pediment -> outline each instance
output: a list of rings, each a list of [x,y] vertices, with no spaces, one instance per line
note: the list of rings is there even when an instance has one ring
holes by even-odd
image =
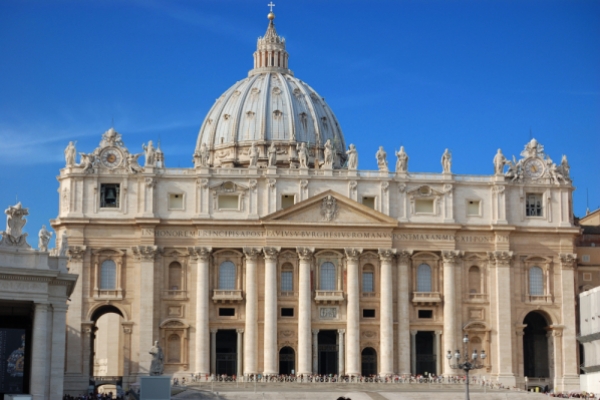
[[[398,226],[397,220],[382,213],[365,206],[338,193],[331,190],[328,190],[283,210],[278,211],[263,218],[263,223],[287,223],[335,225],[357,225]]]

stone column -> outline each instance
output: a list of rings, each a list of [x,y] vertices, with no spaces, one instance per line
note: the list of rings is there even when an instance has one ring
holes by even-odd
[[[394,356],[393,341],[394,336],[393,297],[392,290],[393,284],[392,263],[397,249],[379,249],[379,253],[381,265],[380,284],[381,297],[380,298],[380,362],[379,373],[382,375],[392,375],[394,372]]]
[[[345,355],[344,338],[345,330],[343,329],[338,329],[338,372],[339,376],[345,375]]]
[[[265,297],[264,301],[265,305],[264,326],[264,375],[274,375],[278,374],[277,361],[277,348],[278,350],[277,336],[277,259],[280,249],[279,247],[266,247],[263,249],[265,260]]]
[[[80,277],[75,284],[73,291],[70,296],[71,300],[69,304],[66,317],[67,333],[66,345],[69,350],[66,355],[66,374],[85,374],[82,364],[82,334],[81,330],[83,297],[82,293],[83,281],[83,261],[86,251],[86,246],[69,246],[68,254],[69,256],[69,273],[76,274]]]
[[[311,298],[311,263],[314,251],[314,248],[304,248],[298,247],[297,250],[300,261],[299,266],[299,302],[298,325],[298,375],[308,375],[312,373],[311,364],[311,307],[312,303]]]
[[[513,369],[513,331],[514,327],[511,314],[512,295],[511,274],[510,270],[513,253],[509,251],[497,251],[488,253],[491,266],[495,266],[496,298],[495,310],[496,318],[493,322],[497,331],[496,350],[497,358],[497,377],[498,381],[511,387],[516,385],[516,380]]]
[[[131,350],[132,332],[133,322],[123,322],[122,324],[124,342],[123,345],[123,358],[124,356],[123,365],[123,376],[126,377],[131,374],[131,355],[132,357]]]
[[[459,327],[461,320],[461,315],[457,306],[456,283],[456,265],[459,261],[461,256],[461,251],[442,251],[443,263],[443,281],[444,297],[443,314],[444,322],[443,331],[444,353],[450,350],[453,354],[456,349],[462,349],[462,343],[456,338],[460,338]],[[454,375],[454,371],[450,367],[451,360],[444,358],[445,362],[444,375]]]
[[[243,359],[242,355],[243,353],[244,333],[244,329],[238,329],[236,330],[237,334],[237,353],[236,368],[237,372],[236,373],[238,378],[243,376],[243,370],[244,372],[243,363]]]
[[[398,365],[400,374],[411,374],[411,354],[410,321],[410,303],[411,283],[409,271],[410,259],[413,250],[403,250],[398,253],[397,259],[398,263],[398,280],[397,284],[398,292]]]
[[[436,375],[440,375],[442,370],[442,360],[445,358],[443,353],[441,349],[441,341],[440,336],[442,335],[442,331],[435,331],[434,334],[435,334],[434,339],[434,350],[436,357]]]
[[[257,259],[261,249],[256,248],[246,247],[244,251],[246,258],[246,288],[245,286],[246,298],[245,331],[244,340],[244,375],[254,374],[258,374],[257,358],[258,336],[258,293],[257,270]]]
[[[411,369],[410,373],[414,375],[415,373],[416,375],[416,336],[418,332],[414,330],[410,330],[410,345],[411,349],[410,354]]]
[[[135,256],[139,259],[140,263],[139,276],[140,276],[139,289],[140,296],[139,307],[139,334],[138,338],[139,350],[139,365],[138,372],[142,374],[149,373],[152,357],[149,353],[154,344],[154,327],[157,326],[154,317],[154,299],[155,295],[154,284],[154,263],[155,257],[158,253],[157,246],[135,246],[132,249]]]
[[[81,324],[81,342],[82,356],[83,376],[87,378],[88,377],[93,375],[93,368],[92,347],[92,339],[94,324],[93,322],[87,322]]]
[[[211,350],[211,360],[210,358],[211,366],[211,374],[217,375],[216,374],[216,335],[218,331],[218,329],[212,329],[210,330],[211,338],[211,344],[210,342]],[[240,349],[239,336],[238,337],[238,347],[237,351],[238,355],[240,353]]]
[[[575,276],[574,270],[576,263],[577,254],[565,253],[560,253],[561,271],[561,283],[562,300],[561,309],[562,323],[564,327],[561,331],[557,329],[554,339],[556,341],[561,342],[562,360],[564,367],[562,370],[562,391],[567,391],[578,390],[578,365],[577,361],[578,347],[576,339],[576,309],[575,302],[576,298],[575,289]]]
[[[210,350],[209,317],[209,303],[210,299],[209,286],[209,261],[212,248],[195,247],[197,248],[189,248],[190,255],[196,263],[196,303],[195,336],[195,373],[204,376],[210,373]]]
[[[359,289],[359,280],[358,271],[359,257],[362,252],[361,248],[345,248],[346,255],[347,281],[347,361],[347,374],[351,376],[359,376],[361,372],[360,347],[360,319],[359,298],[360,294]]]
[[[46,384],[47,380],[48,366],[48,357],[51,353],[48,348],[48,311],[49,305],[42,303],[35,303],[33,323],[32,348],[31,355],[32,359],[31,366],[30,391],[34,400],[43,400],[48,399],[48,388]]]
[[[318,371],[318,337],[319,329],[312,329],[312,373],[317,375]]]
[[[67,304],[53,304],[51,341],[50,352],[51,356],[50,371],[50,398],[60,400],[63,396],[63,389],[65,362],[65,353],[66,337],[65,333]]]
[[[516,324],[515,328],[517,355],[517,364],[516,375],[520,378],[524,378],[524,365],[523,346],[524,328],[528,325],[522,324]]]

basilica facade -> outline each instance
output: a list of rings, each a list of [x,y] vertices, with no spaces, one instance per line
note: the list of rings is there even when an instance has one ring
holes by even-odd
[[[272,12],[267,31],[258,41],[252,71],[218,98],[201,127],[193,154],[194,168],[166,168],[165,155],[151,143],[144,145],[143,166],[125,144],[126,138],[111,128],[102,135],[99,146],[77,160],[72,142],[65,151],[66,167],[60,171],[60,211],[53,224],[58,236],[68,237],[69,272],[79,275],[67,314],[66,392],[80,392],[90,384],[120,380],[124,386],[149,372],[155,340],[163,349],[165,374],[208,379],[215,375],[335,374],[348,376],[418,374],[456,375],[445,355],[463,347],[462,336],[469,334],[469,351],[485,352],[484,367],[476,372],[508,386],[548,385],[560,391],[579,388],[575,308],[575,238],[580,230],[572,224],[572,184],[566,157],[557,166],[535,139],[526,144],[519,159],[507,160],[499,149],[487,176],[453,174],[450,152],[441,155],[441,174],[410,172],[409,155],[402,148],[390,164],[384,149],[378,150],[378,171],[358,170],[358,150],[344,138],[340,124],[323,98],[289,69],[285,40],[276,33]]]

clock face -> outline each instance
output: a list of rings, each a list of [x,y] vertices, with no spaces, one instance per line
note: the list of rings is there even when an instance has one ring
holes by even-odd
[[[531,158],[524,162],[524,171],[525,175],[529,177],[534,179],[539,178],[543,175],[545,168],[544,162],[538,158]]]
[[[109,168],[115,168],[121,163],[122,157],[121,153],[117,149],[111,148],[103,150],[100,156],[100,159],[103,165]]]

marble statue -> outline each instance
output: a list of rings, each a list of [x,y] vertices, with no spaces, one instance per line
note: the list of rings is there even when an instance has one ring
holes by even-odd
[[[303,142],[299,144],[299,149],[297,146],[298,157],[301,169],[302,168],[308,168],[308,150],[306,147],[306,143]]]
[[[149,372],[151,376],[158,376],[163,374],[164,366],[164,358],[163,353],[158,341],[154,341],[154,345],[148,353],[152,355],[152,359]]]
[[[504,167],[507,163],[507,161],[502,152],[501,149],[498,149],[496,154],[493,160],[495,173],[497,175],[502,175],[504,168]]]
[[[21,203],[19,202],[14,206],[8,206],[10,207],[4,211],[7,216],[6,231],[0,231],[2,237],[0,244],[10,246],[30,248],[26,240],[28,234],[22,232],[23,228],[27,221],[24,217],[29,214],[27,208],[23,208]]]
[[[96,159],[95,155],[90,153],[91,154],[79,153],[81,158],[81,162],[78,166],[82,168],[84,173],[85,172],[89,172],[93,170],[93,166]]]
[[[348,151],[345,153],[348,155],[348,159],[347,163],[348,167],[348,170],[356,170],[358,166],[358,154],[354,144],[350,144],[349,147]]]
[[[448,149],[445,149],[441,159],[441,163],[443,168],[443,173],[451,173],[451,154]]]
[[[51,237],[53,233],[47,230],[45,225],[42,225],[42,227],[39,232],[39,236],[38,247],[39,251],[43,252],[47,252],[48,250],[48,245]]]
[[[143,172],[143,168],[139,165],[138,160],[138,159],[142,154],[143,153],[140,153],[136,154],[128,154],[126,160],[127,158],[127,166],[130,173],[138,173]]]
[[[380,146],[379,149],[376,154],[376,158],[379,171],[388,171],[387,154],[383,148],[383,146]]]
[[[405,151],[403,146],[401,146],[399,152],[396,152],[397,159],[396,168],[396,172],[406,173],[408,169],[408,162],[409,158],[406,152]]]
[[[208,167],[209,157],[209,151],[207,146],[206,143],[202,143],[200,148],[199,157],[199,163],[201,167]]]
[[[249,155],[250,162],[249,166],[252,167],[256,167],[257,165],[258,158],[259,154],[258,150],[256,147],[255,142],[252,142],[247,154]]]
[[[276,166],[277,154],[277,149],[275,146],[274,142],[273,141],[268,149],[268,165],[269,167]]]
[[[67,167],[74,167],[76,164],[76,149],[75,145],[73,141],[70,141],[68,145],[65,149],[64,151],[66,164]]]
[[[560,171],[565,180],[570,179],[570,168],[566,154],[562,156],[561,164],[559,168]]]
[[[333,164],[333,151],[332,144],[330,139],[328,139],[325,144],[324,147],[324,167],[329,169],[332,168]]]
[[[509,167],[507,171],[504,175],[512,181],[518,181],[522,180],[523,173],[522,172],[521,161],[517,161],[515,157],[513,156],[513,161],[507,160],[505,164]]]
[[[64,257],[68,256],[67,255],[68,247],[68,237],[66,232],[63,232],[62,236],[61,234],[61,239],[59,249],[59,256]]]
[[[106,147],[111,146],[124,147],[124,143],[122,141],[121,134],[115,131],[116,130],[112,127],[106,131],[102,136],[102,139],[100,143],[100,147]]]
[[[544,146],[539,143],[538,143],[536,139],[531,139],[531,141],[526,145],[524,149],[521,153],[521,156],[525,158],[532,157],[540,157],[544,158],[545,154],[544,153]]]
[[[153,142],[149,140],[148,145],[142,144],[142,149],[144,150],[145,154],[145,166],[148,167],[154,167],[156,163],[156,152],[153,146]]]

